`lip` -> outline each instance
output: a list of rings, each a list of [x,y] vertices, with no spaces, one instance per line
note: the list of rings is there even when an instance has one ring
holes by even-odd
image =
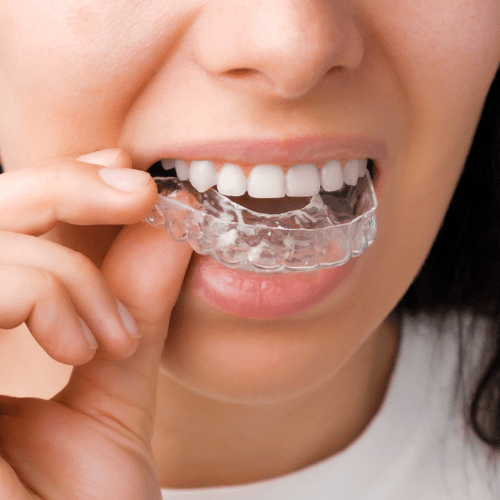
[[[149,166],[153,163],[165,158],[194,159],[209,159],[236,163],[240,165],[252,165],[266,163],[285,165],[291,165],[301,163],[319,163],[332,159],[369,158],[377,162],[383,161],[386,156],[386,148],[383,142],[364,136],[357,136],[345,135],[343,136],[322,136],[300,137],[281,139],[264,139],[252,140],[244,139],[211,141],[177,145],[159,150],[150,160]]]
[[[191,264],[190,271],[185,284],[194,295],[210,306],[232,315],[244,318],[269,319],[288,317],[311,308],[322,301],[333,292],[346,279],[355,263],[354,259],[339,267],[319,271],[293,274],[262,275],[251,272],[230,269],[218,263],[213,258],[197,256]]]

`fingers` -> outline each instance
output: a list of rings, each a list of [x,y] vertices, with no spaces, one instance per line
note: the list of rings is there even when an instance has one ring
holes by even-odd
[[[71,332],[81,330],[81,334],[90,338],[89,333],[84,326],[79,325],[76,315],[80,316],[99,344],[102,357],[125,357],[131,355],[137,347],[139,334],[135,323],[123,305],[119,303],[100,272],[92,262],[81,254],[46,240],[22,234],[0,232],[0,253],[4,271],[0,267],[0,279],[3,279],[3,273],[9,273],[7,266],[32,269],[31,273],[15,273],[20,283],[11,285],[20,295],[24,292],[25,300],[15,300],[7,287],[3,287],[4,300],[0,306],[0,311],[7,317],[14,315],[18,323],[30,319],[27,324],[43,348],[58,361],[67,362],[76,359],[81,360],[83,345],[71,345],[67,342],[61,343],[64,339],[68,340]],[[55,317],[52,326],[56,329],[50,339],[50,319],[43,320],[43,314]],[[45,285],[50,292],[45,298],[39,290]],[[27,309],[30,305],[35,309],[31,312]],[[66,349],[68,358],[64,358],[63,353]],[[28,278],[36,279],[33,285]],[[10,281],[15,280],[10,271]],[[0,326],[5,321],[0,318]]]
[[[88,362],[94,354],[97,347],[96,341],[88,328],[77,314],[75,309],[62,284],[49,273],[35,269],[11,266],[0,266],[0,276],[2,284],[0,291],[0,327],[6,329],[15,327],[26,321],[28,327],[37,341],[51,357],[63,363],[76,365]]]
[[[122,150],[105,150],[105,152],[114,151],[115,155],[107,167],[67,158],[55,159],[40,165],[10,171],[0,175],[0,230],[36,235],[44,234],[58,221],[79,225],[92,225],[103,224],[118,225],[135,223],[148,213],[154,205],[157,193],[156,186],[152,178],[145,172],[132,169],[130,156]],[[87,161],[92,160],[97,153],[80,157]]]
[[[138,332],[134,321],[124,306],[119,303],[95,265],[83,255],[43,239],[32,237],[46,232],[59,221],[74,224],[104,224],[119,225],[137,222],[151,210],[157,195],[156,186],[149,174],[132,169],[131,157],[120,148],[87,154],[78,159],[57,158],[29,168],[23,168],[0,175],[0,284],[0,327],[9,328],[25,321],[40,345],[55,359],[64,363],[81,364],[92,358],[97,341],[103,358],[129,357],[138,346]]]
[[[135,317],[141,336],[140,345],[135,353],[127,359],[118,361],[106,361],[99,357],[99,352],[88,364],[75,368],[69,384],[59,397],[66,404],[85,412],[91,407],[94,415],[99,413],[126,427],[147,441],[152,428],[156,393],[156,384],[161,356],[168,329],[171,311],[178,297],[192,252],[189,245],[172,241],[166,231],[140,223],[122,231],[110,250],[103,266],[102,271],[115,292]]]
[[[2,493],[2,498],[17,500],[31,500],[34,498],[23,485],[10,465],[0,457],[0,490]]]

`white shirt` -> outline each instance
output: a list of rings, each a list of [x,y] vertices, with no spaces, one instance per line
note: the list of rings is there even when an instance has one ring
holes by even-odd
[[[458,350],[456,331],[458,319],[452,318],[448,321],[442,337],[438,337],[436,324],[426,318],[415,320],[406,319],[403,326],[402,339],[397,363],[384,401],[379,411],[358,439],[340,453],[299,471],[276,478],[243,485],[194,489],[162,489],[163,500],[341,500],[500,500],[500,480],[499,459],[487,459],[488,449],[468,430],[461,405],[453,398],[457,372]],[[476,343],[474,355],[478,355],[482,345]]]

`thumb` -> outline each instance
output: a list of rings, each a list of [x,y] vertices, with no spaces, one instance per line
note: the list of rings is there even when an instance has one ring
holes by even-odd
[[[163,347],[167,335],[171,312],[179,294],[192,252],[188,244],[173,241],[166,231],[141,223],[123,229],[109,251],[102,267],[102,272],[117,297],[126,307],[136,322],[141,336],[138,349],[130,358],[123,360],[113,360],[105,359],[97,354],[88,364],[74,368],[69,384],[57,397],[58,401],[84,413],[92,412],[93,417],[101,415],[109,421],[110,417],[149,443],[152,431],[156,398],[156,385]]]
[[[177,300],[192,253],[192,249],[188,244],[175,242],[164,229],[155,228],[143,222],[123,228],[108,253],[101,267],[102,273],[119,300],[125,305],[136,321],[142,337],[146,340],[156,336],[156,330],[167,326],[171,311]]]

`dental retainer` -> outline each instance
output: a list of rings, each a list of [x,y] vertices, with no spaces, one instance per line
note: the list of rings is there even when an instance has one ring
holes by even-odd
[[[145,221],[154,226],[166,228],[175,241],[188,241],[195,252],[211,256],[222,264],[231,268],[266,273],[311,271],[339,266],[364,252],[374,241],[376,234],[376,196],[368,170],[355,186],[344,185],[341,190],[332,192],[321,191],[318,195],[313,196],[304,208],[279,214],[266,214],[255,212],[238,204],[212,188],[200,194],[188,181],[182,181],[175,177],[155,178],[159,193],[156,205]]]

